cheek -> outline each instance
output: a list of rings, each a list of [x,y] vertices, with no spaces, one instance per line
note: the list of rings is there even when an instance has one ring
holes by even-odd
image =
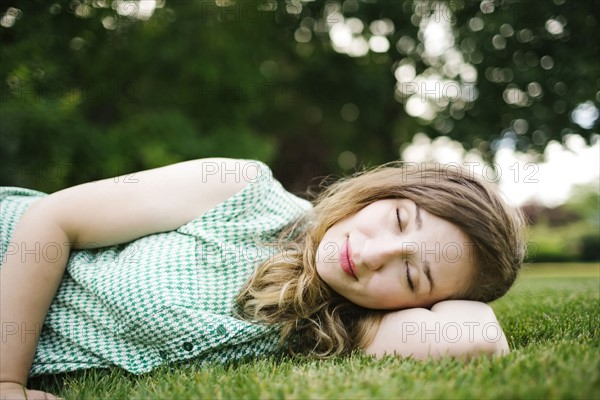
[[[382,279],[369,282],[368,286],[366,288],[370,299],[381,306],[394,306],[398,303],[402,296],[402,288],[392,279]]]
[[[340,247],[336,242],[332,241],[328,241],[324,240],[320,244],[316,254],[316,264],[327,264],[336,263],[339,257]]]
[[[468,256],[464,250],[460,245],[458,241],[454,242],[450,242],[445,244],[442,250],[442,255],[445,261],[449,263],[457,263],[461,261]]]

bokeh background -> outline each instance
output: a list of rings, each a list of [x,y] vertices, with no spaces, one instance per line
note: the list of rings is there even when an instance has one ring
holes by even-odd
[[[525,210],[531,222],[530,261],[597,261],[600,257],[598,186],[600,82],[599,58],[600,3],[595,1],[553,0],[458,0],[454,1],[364,0],[311,1],[299,0],[63,0],[59,1],[3,0],[0,10],[0,125],[1,185],[28,187],[50,193],[71,185],[201,157],[220,156],[259,159],[271,165],[276,177],[291,191],[300,195],[326,175],[339,176],[392,160],[462,164],[500,184],[508,199]]]

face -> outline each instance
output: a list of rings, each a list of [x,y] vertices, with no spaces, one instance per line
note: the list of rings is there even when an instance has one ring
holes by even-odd
[[[474,268],[473,250],[467,236],[456,226],[418,207],[413,201],[405,199],[387,199],[374,202],[353,215],[340,221],[327,230],[317,250],[316,265],[319,276],[336,292],[356,304],[370,309],[399,309],[429,306],[467,290]]]

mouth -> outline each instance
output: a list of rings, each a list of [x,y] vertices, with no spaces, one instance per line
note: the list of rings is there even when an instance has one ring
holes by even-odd
[[[344,243],[342,247],[338,257],[340,266],[344,272],[348,275],[352,277],[356,280],[358,280],[355,271],[355,266],[350,256],[350,246],[348,238]]]

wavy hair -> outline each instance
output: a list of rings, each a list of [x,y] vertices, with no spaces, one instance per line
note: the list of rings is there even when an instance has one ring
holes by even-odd
[[[453,298],[489,302],[503,296],[513,284],[524,258],[523,217],[519,211],[508,206],[494,185],[466,170],[453,165],[418,166],[394,162],[344,178],[327,187],[317,198],[312,212],[283,231],[278,242],[278,252],[259,266],[236,298],[237,312],[240,317],[253,322],[281,325],[281,341],[288,344],[288,349],[292,354],[301,353],[323,358],[348,353],[357,348],[363,348],[370,343],[385,312],[381,310],[371,310],[357,306],[336,293],[319,276],[316,269],[316,250],[326,231],[336,223],[378,200],[394,198],[412,200],[420,207],[460,228],[471,241],[471,254],[476,271],[466,292],[456,294]]]

